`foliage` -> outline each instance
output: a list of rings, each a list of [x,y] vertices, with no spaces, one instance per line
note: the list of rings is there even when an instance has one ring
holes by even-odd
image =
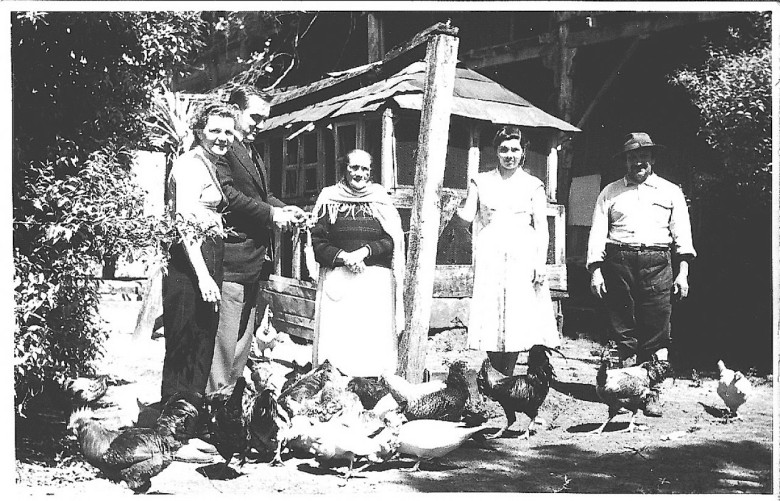
[[[685,89],[700,112],[700,133],[723,160],[721,165],[701,168],[696,173],[691,209],[698,219],[696,241],[699,254],[692,272],[692,287],[700,292],[692,298],[690,323],[695,327],[689,330],[706,333],[706,341],[701,340],[708,350],[722,353],[727,350],[743,364],[756,360],[756,348],[766,345],[767,350],[758,349],[758,354],[771,353],[771,192],[771,162],[772,150],[770,13],[759,13],[747,17],[744,26],[730,29],[724,39],[708,42],[705,47],[708,56],[701,67],[682,69],[670,77],[671,83]],[[740,350],[734,350],[734,332],[751,332],[750,337]],[[761,360],[762,366],[770,360]]]
[[[15,286],[15,396],[17,412],[22,412],[25,401],[48,381],[90,372],[105,337],[97,318],[98,290],[94,274],[106,258],[121,255],[131,249],[147,249],[153,253],[162,251],[177,237],[172,223],[162,218],[142,217],[144,193],[133,181],[129,168],[133,157],[129,152],[145,142],[146,133],[141,114],[151,98],[151,89],[170,82],[172,77],[186,72],[191,59],[204,42],[206,25],[197,12],[23,12],[12,15],[13,116],[14,121],[13,192]]]

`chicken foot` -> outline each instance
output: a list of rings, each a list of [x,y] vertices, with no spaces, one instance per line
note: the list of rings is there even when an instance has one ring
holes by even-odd
[[[505,426],[502,427],[499,431],[494,434],[485,436],[490,439],[495,439],[503,437],[504,434],[511,426],[516,420],[515,412],[504,408],[505,414],[507,418],[507,422]]]

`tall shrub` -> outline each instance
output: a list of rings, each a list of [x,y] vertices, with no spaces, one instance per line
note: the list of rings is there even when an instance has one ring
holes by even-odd
[[[685,89],[700,112],[699,132],[723,160],[720,164],[696,172],[695,190],[692,194],[692,209],[698,216],[697,246],[700,255],[693,268],[695,285],[690,321],[698,333],[695,343],[701,353],[708,354],[712,365],[717,357],[729,355],[737,363],[746,366],[757,366],[765,370],[771,367],[772,338],[771,283],[771,129],[771,13],[752,14],[740,27],[732,27],[723,39],[706,43],[707,58],[701,67],[681,69],[671,76],[670,82]]]

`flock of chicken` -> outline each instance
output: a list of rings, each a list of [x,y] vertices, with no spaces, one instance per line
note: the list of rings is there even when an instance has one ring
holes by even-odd
[[[327,361],[310,371],[298,367],[292,370],[280,388],[273,382],[267,364],[254,362],[249,379],[241,377],[235,385],[204,396],[182,393],[174,395],[165,404],[156,424],[151,428],[132,427],[120,432],[105,429],[87,407],[72,412],[69,425],[77,438],[84,458],[110,479],[123,482],[135,492],[147,492],[152,479],[172,462],[177,450],[205,426],[227,472],[232,459],[238,457],[239,469],[253,452],[274,465],[283,464],[282,453],[312,456],[324,467],[348,463],[345,480],[354,472],[395,458],[402,454],[416,458],[415,471],[423,460],[431,460],[444,456],[474,436],[481,436],[487,429],[485,413],[475,412],[470,404],[466,362],[460,360],[450,363],[447,380],[413,384],[396,375],[385,375],[379,378],[348,377]],[[488,360],[484,361],[477,375],[477,390],[500,405],[506,414],[506,424],[488,438],[500,438],[516,420],[516,412],[528,416],[529,424],[522,434],[526,439],[556,375],[548,355],[559,350],[537,345],[529,350],[527,374],[506,376],[493,369]],[[622,407],[633,413],[627,431],[633,431],[633,421],[639,409],[643,409],[652,386],[665,378],[667,365],[651,362],[627,369],[611,369],[607,359],[603,359],[597,377],[596,392],[609,409],[609,418],[594,432],[601,433]],[[751,392],[748,379],[719,362],[720,374],[718,392],[733,415]],[[356,463],[363,463],[357,470],[353,469]]]

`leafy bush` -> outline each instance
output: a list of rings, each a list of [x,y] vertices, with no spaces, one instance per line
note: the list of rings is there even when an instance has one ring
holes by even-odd
[[[681,318],[681,323],[690,323],[689,332],[698,332],[697,338],[689,341],[709,363],[728,352],[734,363],[746,366],[758,362],[764,370],[771,370],[772,322],[771,293],[771,162],[772,150],[770,13],[759,13],[746,17],[746,24],[730,29],[723,40],[710,40],[705,46],[708,56],[701,67],[682,69],[670,77],[671,83],[682,87],[688,92],[701,117],[699,132],[722,158],[722,163],[696,172],[691,209],[700,216],[696,240],[699,256],[691,270],[692,295],[688,318]],[[737,340],[734,333],[744,333]]]
[[[42,389],[45,382],[91,373],[93,360],[100,356],[105,335],[97,317],[98,283],[92,276],[107,257],[123,255],[130,249],[148,249],[151,253],[161,252],[176,237],[172,223],[162,218],[142,217],[144,192],[130,178],[131,151],[146,143],[146,129],[141,117],[151,98],[151,90],[170,80],[171,76],[182,71],[204,42],[205,25],[198,13],[184,12],[20,12],[12,16],[12,49],[14,126],[13,184],[15,291],[15,409],[21,414],[29,397]]]

